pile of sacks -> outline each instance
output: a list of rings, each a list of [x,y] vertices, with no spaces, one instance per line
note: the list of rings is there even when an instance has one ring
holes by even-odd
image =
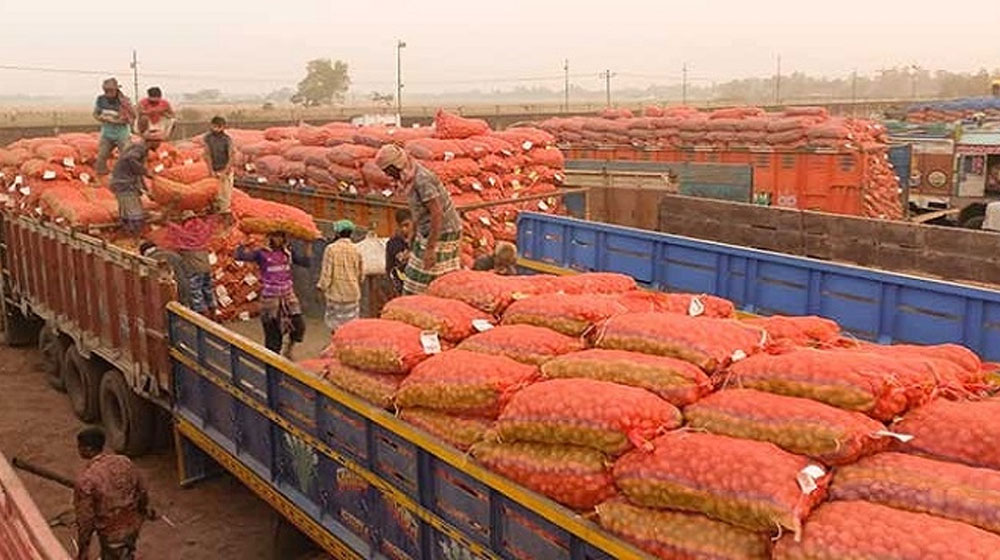
[[[72,133],[58,136],[19,140],[0,149],[0,181],[4,206],[10,210],[63,226],[84,229],[130,250],[138,248],[135,240],[123,239],[118,228],[118,206],[116,198],[106,185],[98,182],[94,168],[98,146],[97,134]],[[211,220],[209,227],[204,220],[185,220],[180,227],[213,228],[207,248],[212,265],[220,320],[248,319],[257,313],[259,285],[254,264],[235,262],[234,253],[238,244],[258,245],[268,231],[281,230],[301,239],[312,240],[321,235],[312,217],[297,208],[252,197],[236,189],[232,198],[233,223],[228,227],[221,219]],[[149,195],[142,198],[144,207],[153,215],[161,213],[177,223],[182,213],[211,214],[220,183],[209,172],[199,140],[163,144],[148,156],[147,167],[154,176]],[[170,234],[160,221],[154,220],[145,236],[163,248],[176,250],[176,233]],[[238,145],[247,138],[245,134],[236,131],[232,136]]]
[[[402,297],[388,304],[381,318],[350,322],[337,332],[323,358],[309,362],[308,369],[344,391],[400,413],[400,417],[471,455],[481,464],[572,509],[596,514],[601,526],[661,558],[772,559],[851,558],[990,558],[1000,544],[1000,454],[995,450],[1000,431],[989,419],[1000,412],[1000,402],[986,397],[986,367],[975,354],[960,346],[880,346],[842,337],[837,322],[817,317],[736,318],[732,303],[712,296],[642,292],[627,275],[592,273],[563,277],[504,277],[463,270],[433,281],[426,295]]]
[[[929,103],[914,104],[908,107],[906,113],[906,121],[913,123],[945,123],[972,119],[980,116],[986,120],[1000,120],[1000,99],[993,97],[976,97]]]

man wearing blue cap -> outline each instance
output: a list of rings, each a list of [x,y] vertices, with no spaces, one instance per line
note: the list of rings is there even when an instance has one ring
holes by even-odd
[[[334,223],[336,240],[324,249],[321,272],[317,288],[325,297],[326,301],[325,324],[334,332],[342,325],[359,317],[362,283],[364,278],[361,254],[351,240],[355,227],[351,220],[341,220]]]

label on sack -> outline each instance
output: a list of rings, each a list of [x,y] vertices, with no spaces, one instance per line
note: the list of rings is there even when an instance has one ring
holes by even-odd
[[[521,189],[522,187],[521,183],[517,180],[513,180],[511,183],[512,188],[516,191]]]
[[[431,355],[441,353],[441,346],[438,334],[434,331],[422,331],[420,335],[420,341],[425,354]]]
[[[186,165],[190,165],[194,163],[193,159],[189,158],[188,158],[184,160],[183,164]]]
[[[387,198],[391,197],[394,193],[394,191],[390,189],[385,189],[380,193]]]
[[[564,182],[565,178],[563,174],[559,173],[554,174],[554,176],[556,182],[560,183]]]
[[[539,209],[543,211],[548,211],[550,208],[548,204],[544,201],[539,201],[538,206]]]
[[[525,140],[522,144],[522,149],[526,151],[530,150],[533,146],[533,142]]]
[[[163,172],[165,168],[163,164],[162,163],[156,165],[153,170],[155,173],[159,173]]]
[[[62,160],[64,167],[70,168],[74,168],[75,166],[75,162],[73,158],[71,157],[67,157]]]
[[[238,314],[238,319],[245,322],[250,320],[250,315],[248,311],[243,311]]]
[[[249,172],[250,172],[254,171],[254,167],[251,163],[247,163],[244,165],[244,169]]]
[[[701,315],[705,312],[705,306],[702,302],[699,297],[692,297],[692,298],[689,304],[688,312],[689,316],[693,317],[697,317]]]
[[[902,443],[907,443],[912,440],[913,440],[915,436],[909,434],[905,434],[893,432],[885,430],[881,430],[876,432],[875,431],[875,435],[881,437],[889,437],[897,440]]]
[[[251,291],[251,292],[247,294],[246,299],[247,302],[251,302],[255,300],[258,296],[257,292],[253,291]]]
[[[496,186],[496,178],[492,176],[491,175],[488,179],[488,183],[489,182],[491,186]]]
[[[6,176],[4,172],[0,171],[0,179],[6,178],[4,177]]]
[[[26,196],[30,194],[31,192],[30,187],[26,185],[19,189],[19,191],[22,195]]]
[[[254,286],[258,281],[257,277],[252,274],[248,274],[243,278],[243,282],[249,286]]]
[[[220,305],[224,307],[227,307],[233,303],[233,300],[227,295],[217,298]]]
[[[450,161],[455,158],[455,154],[454,153],[449,151],[446,151],[443,153],[444,161]]]
[[[730,358],[732,362],[737,362],[747,358],[747,354],[742,350],[738,349],[733,352]]]
[[[220,299],[228,297],[228,291],[224,285],[220,285],[216,287],[215,291],[217,296]]]
[[[471,184],[471,188],[475,191],[479,192],[483,191],[483,188],[482,184],[477,181]]]
[[[489,217],[485,216],[481,216],[480,215],[479,220],[483,225],[490,226],[491,224]]]
[[[294,179],[288,179],[288,185],[291,186],[295,186],[296,182],[296,180]]]
[[[158,153],[159,158],[162,159],[166,159],[168,156],[169,158],[169,152],[165,151],[162,151]]]
[[[533,181],[538,178],[538,173],[535,171],[531,171],[528,175],[529,179],[533,180]]]
[[[495,326],[486,319],[472,319],[472,326],[479,332],[484,332],[492,329]]]
[[[42,179],[45,180],[52,180],[56,178],[57,176],[56,172],[51,170],[47,170],[43,172]]]
[[[511,294],[512,300],[517,301],[525,299],[531,296],[528,295],[523,293],[517,292],[515,292]]]
[[[511,157],[513,154],[510,150],[504,149],[500,152],[504,155],[508,157]]]
[[[23,177],[20,175],[16,175],[14,181],[13,186],[15,187],[23,183]]]
[[[88,173],[84,172],[79,175],[79,179],[83,182],[85,183],[89,183],[91,179],[91,177]]]
[[[218,262],[218,257],[216,253],[211,251],[208,255],[208,261],[211,266],[215,266]]]
[[[267,183],[267,179],[264,177],[259,177],[258,176],[257,181],[258,184],[262,184]]]
[[[796,480],[801,490],[805,494],[811,494],[818,489],[818,485],[816,481],[826,475],[825,469],[817,465],[809,465],[797,473]]]

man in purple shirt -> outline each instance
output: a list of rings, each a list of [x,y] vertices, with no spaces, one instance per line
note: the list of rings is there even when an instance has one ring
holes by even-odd
[[[248,251],[243,245],[237,247],[235,258],[240,261],[256,263],[260,270],[259,279],[262,287],[260,297],[260,313],[266,348],[291,360],[293,345],[304,341],[305,325],[302,315],[301,305],[294,291],[292,265],[310,267],[312,246],[307,244],[304,255],[299,255],[287,242],[286,233],[279,231],[268,233],[268,247]],[[287,332],[289,340],[284,343],[284,336]]]

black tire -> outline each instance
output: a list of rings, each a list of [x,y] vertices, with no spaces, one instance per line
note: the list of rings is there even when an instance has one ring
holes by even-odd
[[[20,310],[8,305],[6,310],[7,315],[4,322],[3,337],[4,344],[13,347],[27,346],[35,343],[41,325],[39,321],[25,316]]]
[[[107,438],[107,443],[115,452],[131,456],[139,456],[148,451],[152,445],[155,415],[153,405],[133,392],[119,371],[113,369],[104,373],[100,383],[99,399],[100,413]]]
[[[74,345],[69,345],[65,352],[62,364],[62,376],[65,383],[66,391],[75,414],[81,421],[90,423],[98,420],[100,416],[99,403],[99,385],[101,376],[96,364],[83,358],[79,353]]]
[[[54,389],[65,392],[65,383],[62,376],[62,363],[68,344],[65,338],[61,336],[57,329],[49,325],[45,325],[40,331],[39,335],[38,346],[42,359],[42,368],[48,383]]]

